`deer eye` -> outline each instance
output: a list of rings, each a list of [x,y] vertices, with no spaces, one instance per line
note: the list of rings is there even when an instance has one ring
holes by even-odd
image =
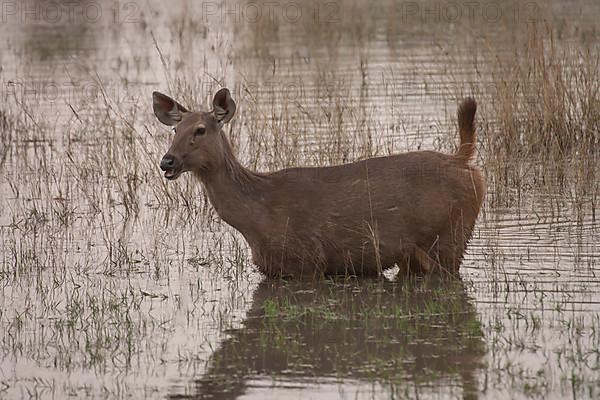
[[[200,136],[205,134],[206,132],[206,131],[205,127],[200,127],[196,128],[195,132],[194,132],[196,136]]]

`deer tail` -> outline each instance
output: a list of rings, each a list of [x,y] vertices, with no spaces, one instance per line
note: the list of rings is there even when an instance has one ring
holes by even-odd
[[[470,161],[475,155],[476,131],[474,120],[477,108],[477,104],[474,98],[469,97],[462,100],[458,108],[458,121],[460,137],[460,146],[456,155],[456,157],[464,161],[465,163]]]

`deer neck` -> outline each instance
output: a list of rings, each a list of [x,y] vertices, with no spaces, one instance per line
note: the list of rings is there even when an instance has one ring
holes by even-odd
[[[260,194],[261,187],[267,179],[265,175],[254,172],[242,166],[235,156],[229,143],[225,141],[225,146],[224,158],[210,171],[198,171],[197,175],[205,187],[210,201],[217,213],[222,219],[245,235],[250,231],[257,228],[257,224],[262,215],[264,215],[262,198]]]

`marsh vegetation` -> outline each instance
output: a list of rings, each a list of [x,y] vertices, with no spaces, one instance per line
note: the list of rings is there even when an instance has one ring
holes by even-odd
[[[398,2],[314,3],[296,21],[276,8],[274,19],[224,16],[189,1],[171,7],[149,0],[102,11],[102,18],[23,21],[19,10],[2,27],[0,131],[0,398],[132,398],[270,397],[389,398],[437,397],[594,398],[600,394],[600,225],[597,214],[600,190],[600,56],[597,24],[598,2],[484,2],[471,19],[465,9],[461,18],[423,14],[424,6],[443,8],[444,2],[420,2],[417,12]],[[245,239],[219,220],[193,176],[167,183],[157,166],[170,141],[170,132],[153,119],[150,94],[156,89],[170,94],[192,108],[207,109],[216,87],[230,86],[239,110],[227,133],[243,165],[266,172],[293,165],[329,165],[414,149],[456,150],[456,102],[469,93],[478,99],[478,163],[485,171],[489,192],[462,266],[460,282],[339,280],[304,285],[288,282],[265,282],[253,269]],[[502,19],[481,12],[487,3],[503,9]]]

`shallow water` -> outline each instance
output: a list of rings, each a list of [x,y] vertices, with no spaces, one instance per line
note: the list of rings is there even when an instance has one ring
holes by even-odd
[[[598,2],[482,2],[473,16],[451,17],[448,3],[309,3],[278,3],[273,23],[264,15],[255,21],[250,3],[182,3],[168,7],[157,1],[146,1],[115,4],[76,3],[72,20],[64,10],[58,21],[51,8],[3,8],[1,67],[2,87],[0,169],[0,326],[0,398],[63,398],[70,396],[97,398],[477,398],[594,398],[600,393],[600,264],[600,224],[596,218],[597,195],[579,196],[569,187],[531,184],[538,177],[523,159],[522,188],[507,183],[492,185],[461,271],[462,282],[331,281],[311,284],[265,282],[253,271],[244,239],[219,220],[192,177],[165,183],[157,163],[169,145],[169,131],[154,120],[150,104],[152,90],[178,94],[184,104],[206,108],[218,81],[232,88],[239,108],[230,133],[244,162],[262,170],[300,164],[320,165],[417,148],[451,150],[456,137],[453,119],[457,98],[474,93],[481,106],[481,124],[495,125],[494,116],[484,113],[497,94],[491,77],[493,60],[518,58],[513,45],[536,26],[551,26],[558,34],[557,45],[575,53],[598,41]],[[478,158],[492,179],[494,159]],[[303,12],[297,22],[292,13],[298,6]],[[491,14],[500,6],[502,18]]]

